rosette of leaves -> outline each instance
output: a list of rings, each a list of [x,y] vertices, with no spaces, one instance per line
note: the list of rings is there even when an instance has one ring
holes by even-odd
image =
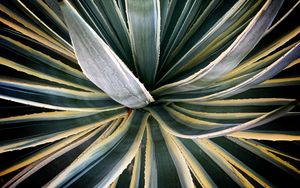
[[[299,112],[298,100],[300,92],[299,62],[300,48],[299,1],[291,0],[242,0],[236,1],[224,0],[63,0],[58,2],[53,0],[2,0],[0,6],[0,49],[0,91],[1,105],[0,134],[0,174],[2,187],[202,187],[263,187],[299,185]]]

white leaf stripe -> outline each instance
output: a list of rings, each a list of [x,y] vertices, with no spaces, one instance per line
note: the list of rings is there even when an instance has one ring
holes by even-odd
[[[202,101],[194,101],[186,102],[184,103],[191,104],[208,106],[251,106],[256,106],[275,105],[284,105],[294,101],[296,99],[284,98],[248,98],[246,99],[228,99],[220,100],[206,101],[200,102]]]
[[[247,131],[235,132],[227,135],[227,136],[237,138],[249,139],[256,140],[260,140],[277,141],[300,141],[300,133],[295,132],[294,131],[292,135],[290,132],[278,131],[253,131],[249,130]]]
[[[49,73],[46,73],[27,66],[23,65],[22,64],[8,59],[3,57],[0,57],[0,65],[1,65],[12,68],[13,69],[17,71],[25,73],[42,79],[57,83],[62,84],[73,87],[88,91],[97,92],[100,90],[95,90],[95,88],[91,88],[88,86],[83,85],[78,83],[66,80],[58,77]]]
[[[151,131],[149,123],[146,128],[147,134],[146,146],[145,161],[145,172],[144,176],[145,180],[145,188],[149,188],[156,187],[158,186],[157,173],[156,161],[155,156],[155,146],[153,141]]]
[[[217,78],[221,77],[227,73],[239,64],[242,60],[254,47],[262,37],[259,35],[266,30],[271,23],[280,7],[282,3],[274,1],[267,1],[261,9],[255,16],[244,30],[226,50],[215,60],[211,63],[212,67],[200,74],[198,74],[196,78],[191,81],[193,82],[200,82],[206,84],[217,79]]]
[[[130,45],[129,32],[127,26],[120,10],[117,6],[117,5],[116,1],[110,1],[106,2],[98,1],[94,1],[94,3],[103,11],[99,11],[99,12],[104,14],[105,12],[106,18],[112,26],[115,32],[119,39],[122,46],[122,51],[124,51],[126,58],[127,62],[128,61],[132,58],[130,57],[131,53]]]
[[[226,38],[230,39],[238,33],[240,33],[240,29],[245,27],[243,26],[249,22],[247,22],[238,24],[234,24],[241,15],[247,15],[241,13],[246,10],[245,5],[251,3],[249,0],[247,4],[245,0],[244,0],[243,1],[239,1],[234,4],[229,11],[212,26],[201,38],[197,40],[196,44],[184,54],[179,60],[174,62],[172,66],[158,82],[162,82],[165,78],[167,81],[169,76],[175,75],[181,71],[188,68],[192,70],[196,63],[201,63],[201,59],[209,55],[212,51],[216,50],[215,48]],[[181,80],[175,79],[174,83],[169,83],[160,87],[155,90],[155,92],[160,92],[174,88],[176,88],[181,85],[185,84],[195,77],[198,71],[191,71],[191,73],[185,76]],[[228,29],[232,27],[239,27],[230,32],[229,33]],[[255,11],[255,6],[254,5],[249,11]],[[211,5],[217,7],[218,3],[213,2],[217,4]],[[206,71],[206,68],[202,68],[204,69],[199,71]],[[257,1],[257,4],[260,4],[260,1]],[[223,46],[226,45],[224,42]]]
[[[76,97],[70,97],[70,95],[65,96],[55,95],[56,94],[51,95],[51,88],[48,96],[46,93],[40,92],[36,89],[30,90],[30,87],[25,85],[25,89],[23,84],[23,86],[11,84],[10,83],[0,82],[0,87],[2,91],[0,97],[0,98],[31,105],[46,108],[60,110],[86,111],[99,110],[105,110],[117,108],[124,108],[114,101],[106,97],[102,98],[93,98],[97,100],[91,100],[91,98],[83,99],[80,96],[77,100]],[[61,95],[65,94],[62,91]]]
[[[102,128],[102,126],[98,124],[102,122],[97,122],[97,123],[86,125],[79,128],[76,128],[65,131],[62,131],[57,133],[49,134],[41,136],[37,136],[32,138],[22,139],[9,143],[3,144],[2,142],[0,145],[0,153],[10,152],[12,151],[21,150],[27,148],[35,147],[40,145],[54,142],[73,135],[78,134],[87,130],[91,130],[92,129],[101,126]]]
[[[89,180],[90,185],[96,186],[105,187],[109,185],[118,177],[131,161],[134,157],[140,145],[146,124],[146,122],[148,115],[145,113],[138,111],[133,111],[130,115],[128,119],[110,136],[106,139],[103,140],[100,138],[97,140],[88,148],[70,165],[56,177],[46,185],[48,186],[71,185],[76,186],[84,184],[84,179],[88,178],[90,173],[94,174],[94,171],[97,171],[97,176],[99,176]],[[117,160],[111,161],[112,158]],[[98,177],[101,178],[100,182]],[[96,168],[100,166],[102,168]],[[94,161],[98,159],[101,160]]]
[[[87,130],[90,130],[100,126],[100,127],[104,127],[104,124],[108,121],[105,121],[101,120],[94,123],[90,123],[79,127],[50,134],[44,135],[40,135],[32,137],[21,139],[6,143],[1,143],[0,146],[0,153],[4,153],[5,152],[19,150],[23,149],[37,146],[48,143],[54,142],[73,135],[78,134]],[[114,127],[119,125],[119,121],[123,118],[119,118],[112,123],[111,124],[109,128],[110,129]]]
[[[257,155],[282,169],[286,170],[291,173],[296,177],[299,177],[300,171],[300,169],[295,166],[294,166],[288,162],[288,161],[283,158],[280,158],[284,155],[278,155],[278,152],[273,153],[273,151],[262,145],[259,142],[250,140],[240,139],[236,139],[232,138],[230,140],[242,147]],[[299,161],[299,160],[300,159],[296,160]]]
[[[131,179],[129,188],[137,188],[139,187],[139,183],[141,168],[141,158],[142,152],[141,154],[141,149],[139,149],[136,154],[134,161],[134,163]]]
[[[2,99],[15,102],[24,104],[37,107],[50,109],[57,110],[74,111],[91,112],[98,112],[115,109],[123,108],[122,106],[118,106],[115,108],[96,108],[98,107],[91,108],[87,108],[69,107],[64,107],[55,105],[47,104],[40,102],[36,102],[31,100],[18,98],[4,95],[1,94],[0,97],[0,99]]]
[[[16,175],[3,185],[2,188],[6,188],[10,186],[10,184],[13,184],[13,186],[15,182],[18,182],[18,180],[22,181],[22,178],[24,174],[26,174],[27,171],[29,171],[35,167],[39,162],[43,160],[43,158],[41,159],[36,161],[31,163],[31,164],[25,167]],[[44,158],[46,158],[45,156]]]
[[[254,74],[260,70],[260,69],[264,68],[272,63],[277,60],[291,49],[296,46],[298,42],[296,42],[292,44],[260,60],[254,63],[249,63],[251,64],[245,63],[244,63],[240,66],[236,67],[239,69],[235,69],[222,78],[218,82],[216,85],[219,85],[223,83],[229,82],[237,77],[238,78],[243,76]],[[294,61],[290,63],[294,63]],[[241,69],[238,68],[242,67],[241,68]]]
[[[99,132],[101,132],[104,127],[101,127],[97,129],[91,131],[85,135],[80,139],[76,140],[72,143],[62,148],[58,151],[48,155],[43,158],[42,158],[34,163],[33,164],[32,168],[29,169],[25,168],[24,171],[23,171],[19,173],[13,178],[4,185],[3,187],[8,187],[8,186],[12,187],[16,187],[17,186],[32,175],[33,174],[45,166],[59,157],[65,154],[76,147],[90,139],[97,134],[99,134]],[[81,132],[83,133],[87,132],[85,131]]]
[[[267,81],[263,82],[255,87],[256,88],[272,87],[281,86],[299,85],[300,85],[300,77],[290,77],[288,78],[278,78],[266,80]],[[300,61],[300,58],[299,59]]]
[[[47,12],[48,14],[52,19],[52,20],[60,26],[59,28],[64,31],[67,32],[67,28],[65,24],[61,19],[58,14],[55,13],[55,10],[54,10],[47,5],[46,3],[47,3],[47,0],[46,1],[46,2],[41,1],[38,1],[37,4],[40,8]]]
[[[259,112],[254,112],[242,113],[244,112],[237,113],[239,112],[233,113],[219,113],[207,112],[192,110],[182,107],[175,105],[177,104],[172,104],[171,107],[180,112],[182,112],[185,114],[195,115],[196,116],[201,118],[216,119],[232,119],[232,120],[236,119],[240,119],[255,118],[261,115],[263,115],[263,113]]]
[[[54,31],[45,23],[36,15],[23,3],[19,0],[17,0],[18,6],[20,6],[23,11],[35,21],[36,24],[37,22],[39,26],[45,31],[46,31],[49,36],[55,40],[54,44],[55,43],[60,46],[64,49],[73,53],[73,49],[71,45],[64,39]],[[46,36],[45,38],[50,38]]]
[[[235,2],[191,0],[117,0],[107,3],[95,0],[46,0],[39,2],[32,0],[15,0],[0,3],[0,22],[4,27],[0,29],[1,56],[0,63],[4,73],[0,78],[0,99],[15,101],[4,101],[1,108],[6,118],[0,118],[0,153],[6,161],[7,156],[34,150],[30,155],[23,155],[17,160],[1,165],[0,174],[4,174],[4,187],[14,187],[29,183],[49,182],[44,187],[164,187],[211,187],[238,186],[247,187],[294,186],[292,180],[298,180],[300,173],[298,166],[299,158],[295,157],[298,145],[294,143],[300,140],[300,134],[294,121],[299,119],[298,101],[299,76],[297,72],[300,58],[299,27],[295,21],[300,1],[291,2],[276,0],[240,0]],[[33,177],[43,176],[44,170],[56,168],[57,162],[61,162],[61,173],[50,173],[58,176],[39,180]],[[137,48],[142,43],[149,43],[147,39],[135,40],[132,32],[135,28],[138,36],[150,35],[152,49]],[[141,53],[135,53],[134,49],[144,52],[148,50],[146,60],[158,60],[148,63],[137,61],[135,55],[146,57]],[[154,27],[155,31],[146,30],[142,32],[129,17],[139,20],[138,24]],[[69,41],[68,31],[73,32],[72,42],[76,48],[76,55],[81,54],[79,66],[76,57]],[[151,3],[152,13],[150,17],[142,8],[148,6],[147,1]],[[136,12],[130,10],[128,4],[141,3]],[[48,108],[47,112],[31,114],[22,111],[26,107],[30,111],[41,112]],[[99,90],[102,81],[102,86],[111,86],[112,90]],[[7,182],[7,178],[11,172],[18,174]],[[62,2],[61,6],[67,19],[66,24],[58,2]],[[95,66],[83,72],[78,68],[85,67]],[[11,110],[15,114],[27,114],[7,117]],[[148,107],[148,103],[155,102],[151,95],[158,101]],[[146,25],[144,20],[150,20],[151,24]],[[85,57],[84,49],[90,53]],[[107,73],[110,66],[112,71]]]
[[[191,188],[195,187],[194,183],[193,182],[192,177],[189,170],[185,160],[180,151],[172,139],[171,135],[167,133],[162,130],[162,134],[166,143],[168,150],[172,158],[176,168],[178,175],[180,179],[181,185],[183,187],[187,187]]]
[[[205,170],[197,160],[180,141],[178,138],[172,136],[173,141],[174,141],[180,150],[186,161],[189,166],[190,169],[197,179],[200,184],[205,188],[209,188],[216,187],[216,185],[209,175],[207,173]]]
[[[82,10],[82,11],[88,19],[86,19],[97,33],[113,50],[120,55],[125,56],[126,61],[129,61],[128,55],[130,54],[125,53],[128,52],[127,49],[122,47],[122,42],[120,41],[118,36],[113,27],[111,27],[112,23],[110,23],[110,21],[107,14],[105,12],[105,8],[98,6],[96,6],[100,4],[98,2],[90,1],[78,1],[74,2],[75,1],[71,2],[77,7],[75,8]],[[109,17],[114,15],[113,14],[110,10],[111,15]]]
[[[213,159],[229,176],[241,186],[244,187],[255,187],[252,184],[240,171],[244,172],[246,174],[258,183],[264,187],[271,187],[270,183],[268,182],[258,174],[244,164],[232,155],[222,148],[216,144],[209,140],[205,139],[195,139],[194,142]]]
[[[170,37],[169,36],[168,42],[164,50],[164,54],[162,55],[163,61],[167,61],[167,57],[169,57],[171,52],[173,52],[175,47],[179,44],[178,43],[185,34],[190,26],[197,13],[201,3],[203,3],[200,1],[186,1],[185,5],[177,22]]]
[[[14,165],[1,171],[0,172],[0,176],[2,176],[9,173],[19,169],[28,165],[54,152],[59,150],[60,149],[73,142],[84,135],[87,132],[82,132],[82,133],[75,135],[71,136],[56,143],[47,147],[32,155],[31,155],[24,159],[20,161]]]
[[[257,66],[263,63],[275,54],[282,54],[281,52],[286,50],[296,45],[299,41],[292,44],[276,52],[277,49],[283,46],[288,42],[298,35],[300,31],[300,27],[297,27],[279,39],[272,43],[268,46],[262,49],[260,53],[258,53],[243,61],[243,62],[244,63],[237,67],[225,76],[223,79],[227,79],[228,78],[233,77],[246,71],[250,68]],[[270,54],[273,52],[275,52],[274,54]]]
[[[119,118],[123,118],[127,113],[127,111],[120,111],[110,111],[98,113],[97,114],[80,117],[67,118],[55,120],[38,120],[34,119],[30,121],[24,122],[16,121],[0,122],[0,134],[1,138],[0,145],[0,153],[11,151],[34,146],[55,141],[81,132],[95,127],[102,126],[106,123]],[[29,130],[35,130],[30,132]]]
[[[18,24],[1,17],[0,19],[0,23],[1,22],[11,28],[34,40],[44,45],[51,50],[60,54],[73,62],[76,62],[75,56],[74,56],[73,52],[68,51],[65,49],[50,41],[49,42],[49,38],[51,39],[51,37],[46,38],[32,31],[26,27],[24,25],[24,27]]]
[[[172,63],[173,65],[171,69],[167,70],[167,71],[165,74],[158,82],[159,83],[168,77],[172,72],[176,72],[180,64],[184,64],[181,66],[185,66],[189,64],[190,60],[190,58],[194,58],[196,55],[198,48],[198,47],[202,42],[206,40],[218,30],[230,17],[230,15],[232,15],[238,11],[242,4],[245,3],[245,0],[241,1],[239,1],[231,8],[229,12],[228,12],[210,29],[204,35],[204,36],[199,39],[198,39],[197,43],[176,62]],[[167,88],[172,87],[173,84],[172,83],[161,87],[157,90],[162,90],[166,87]],[[176,4],[177,1],[176,0],[174,4]]]
[[[186,32],[183,38],[177,46],[175,50],[174,50],[170,56],[170,60],[171,59],[180,51],[183,46],[197,30],[202,25],[205,20],[216,6],[219,2],[219,0],[213,0],[207,3],[210,3],[208,4],[207,5],[201,14],[189,29],[187,33]]]
[[[67,111],[56,111],[52,112],[46,112],[30,114],[25,115],[13,116],[4,118],[0,118],[0,122],[1,124],[6,123],[10,123],[34,121],[39,121],[48,120],[46,121],[53,120],[61,120],[75,118],[87,116],[92,115],[98,113],[96,112],[85,112]]]
[[[211,82],[224,75],[230,71],[238,65],[242,60],[254,47],[262,37],[259,33],[264,33],[272,22],[280,7],[281,7],[282,1],[267,1],[265,4],[257,14],[252,20],[247,27],[227,49],[226,51],[225,51],[207,66],[196,73],[183,80],[170,84],[170,87],[185,87],[185,85],[204,83]],[[160,90],[162,90],[163,87],[168,88],[167,86],[163,86]]]
[[[70,66],[65,64],[61,61],[53,58],[51,56],[47,55],[20,42],[11,38],[1,35],[0,34],[0,38],[1,38],[9,42],[9,47],[15,49],[22,49],[23,51],[23,53],[22,52],[21,50],[15,50],[18,51],[20,53],[25,54],[27,56],[33,59],[34,58],[37,60],[39,60],[48,65],[58,69],[64,72],[75,76],[81,79],[86,79],[82,72]],[[18,48],[13,48],[13,45],[17,47],[20,47]]]
[[[208,140],[201,140],[201,142],[197,140],[195,140],[195,142],[201,149],[202,150],[220,167],[222,168],[224,172],[230,176],[240,187],[249,187],[254,188],[254,187],[248,179],[241,173],[229,162],[225,159],[224,159],[222,155],[218,155],[217,151],[214,150],[216,150],[216,146],[212,146],[210,141]]]
[[[107,169],[110,171],[107,173],[105,173],[105,177],[100,181],[96,178],[96,183],[98,183],[94,186],[101,187],[106,187],[112,183],[122,172],[132,160],[138,151],[138,149],[140,146],[143,136],[147,121],[149,114],[144,112],[132,112],[135,113],[136,118],[132,119],[131,126],[138,130],[132,143],[128,150],[124,151],[127,153],[119,160],[121,161],[116,161],[115,166],[111,166],[111,168]],[[121,151],[123,150],[124,146],[128,146],[128,140],[124,139],[125,145],[120,145]],[[116,155],[120,156],[120,153],[116,151],[117,152],[111,155]],[[128,137],[132,137],[131,132]],[[95,169],[98,171],[99,169],[100,168]],[[109,157],[106,158],[109,160]]]
[[[157,121],[150,116],[148,123],[149,123],[148,130],[150,134],[147,134],[148,144],[147,146],[151,153],[147,153],[148,157],[146,158],[146,162],[147,168],[145,174],[147,175],[151,175],[146,182],[145,186],[148,187],[180,187],[180,186],[188,183],[189,172],[186,177],[180,177],[180,172],[178,172],[179,168],[183,167],[185,164],[178,164],[179,161],[175,158],[171,152],[175,152],[174,150],[169,152],[170,146],[166,146],[169,142],[165,139],[163,131]],[[151,143],[148,141],[152,141],[151,146],[149,144]],[[150,150],[149,145],[151,148]]]
[[[104,154],[108,151],[124,137],[129,128],[125,123],[128,120],[124,120],[122,123],[115,132],[112,133],[107,139],[105,135],[104,137],[100,137],[96,140],[82,153],[66,168],[59,174],[50,181],[47,185],[48,186],[57,186],[63,184],[69,180],[69,179],[77,174],[82,170],[83,170],[85,166],[89,165],[92,162],[96,160],[94,159]],[[90,159],[88,160],[85,159]]]
[[[237,124],[233,123],[224,124],[222,123],[217,123],[212,120],[208,121],[206,120],[202,120],[200,117],[199,119],[194,117],[190,116],[190,114],[186,114],[181,112],[176,109],[167,107],[165,107],[165,109],[175,121],[182,123],[196,129],[200,129],[204,130],[214,128],[226,126],[229,127]]]
[[[100,91],[98,92],[91,92],[79,91],[71,89],[68,89],[50,86],[47,85],[29,81],[27,80],[20,80],[13,78],[8,78],[0,76],[0,84],[2,85],[9,86],[33,92],[37,92],[38,93],[64,97],[77,99],[86,100],[98,100],[105,99],[109,100],[109,97],[104,93]]]
[[[215,137],[222,136],[238,131],[244,130],[259,126],[272,121],[284,115],[288,112],[292,110],[295,106],[297,102],[292,102],[292,103],[276,109],[259,117],[241,124],[234,126],[222,128],[218,128],[209,130],[202,130],[196,129],[181,123],[176,122],[166,111],[162,108],[157,107],[149,109],[151,113],[160,124],[165,131],[175,136],[183,138],[211,138]]]
[[[205,101],[224,99],[247,90],[256,85],[274,76],[284,69],[287,66],[294,61],[295,61],[299,58],[299,54],[297,53],[300,49],[300,43],[299,43],[291,49],[285,54],[277,60],[270,65],[260,71],[252,77],[234,86],[224,90],[211,94],[204,96],[200,96],[200,98],[197,92],[190,94],[191,93],[176,94],[164,97],[161,98],[160,101],[191,101],[195,100],[200,102]]]
[[[293,5],[294,6],[290,8],[277,22],[273,24],[272,25],[264,34],[265,35],[269,34],[273,30],[277,27],[278,29],[278,25],[282,23],[294,10],[295,12],[295,10],[300,3],[300,1],[295,1],[297,2]]]

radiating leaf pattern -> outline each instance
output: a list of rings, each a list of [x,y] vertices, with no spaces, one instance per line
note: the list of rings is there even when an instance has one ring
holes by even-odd
[[[9,187],[188,187],[293,187],[300,183],[299,127],[300,117],[299,99],[300,93],[300,47],[299,0],[236,0],[232,1],[212,0],[106,0],[14,0],[0,1],[0,187]]]

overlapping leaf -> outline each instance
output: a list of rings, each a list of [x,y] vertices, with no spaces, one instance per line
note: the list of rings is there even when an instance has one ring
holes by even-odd
[[[202,0],[121,0],[103,1],[67,0],[57,1],[16,0],[0,2],[0,186],[9,187],[209,187],[292,187],[300,182],[299,155],[299,115],[300,77],[299,72],[300,46],[298,14],[300,6],[298,0],[285,1],[275,0],[206,1]]]

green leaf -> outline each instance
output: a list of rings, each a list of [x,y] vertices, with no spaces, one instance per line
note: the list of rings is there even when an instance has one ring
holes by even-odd
[[[9,168],[1,169],[0,171],[0,175],[2,176],[9,173],[22,168],[28,165],[45,157],[57,151],[70,144],[81,137],[88,132],[82,132],[76,135],[73,135],[65,139],[63,139],[51,145],[41,149],[34,153],[18,161],[14,164],[8,167]]]
[[[163,51],[162,57],[162,61],[166,61],[166,60],[169,56],[171,52],[173,52],[175,47],[177,46],[179,42],[185,34],[190,26],[191,26],[192,21],[194,20],[202,1],[186,1],[184,7],[178,20],[173,30]]]
[[[174,141],[180,150],[186,161],[191,171],[194,175],[199,183],[200,183],[202,187],[216,187],[216,185],[209,175],[205,170],[201,164],[199,162],[193,155],[189,150],[187,147],[190,147],[191,144],[186,147],[184,145],[178,138],[174,137],[172,137]],[[198,151],[200,150],[197,147]]]
[[[219,120],[221,119],[226,120],[230,120],[231,122],[235,122],[236,119],[246,119],[255,118],[264,114],[261,112],[229,112],[225,113],[221,112],[222,113],[211,112],[207,112],[199,110],[190,109],[179,106],[175,104],[172,104],[171,107],[175,110],[188,116],[192,116],[196,117],[200,119],[202,118],[204,119]]]
[[[277,59],[293,47],[297,45],[298,42],[294,42],[294,43],[286,47],[284,47],[284,45],[296,37],[300,32],[300,27],[297,27],[291,31],[287,34],[273,42],[269,45],[261,50],[261,52],[257,53],[249,58],[243,61],[241,65],[237,67],[225,76],[223,79],[227,79],[250,71],[257,70],[269,64],[276,59]],[[283,46],[284,48],[277,51],[275,51],[279,48],[282,48]]]
[[[298,111],[296,107],[292,112],[290,112],[285,116],[282,117],[262,126],[258,127],[248,130],[239,132],[235,132],[231,134],[227,135],[232,137],[241,138],[259,140],[283,141],[288,141],[299,140],[300,138],[300,133],[298,129],[297,128],[298,126],[297,121],[298,123],[300,117],[300,113]]]
[[[145,183],[145,187],[194,187],[191,176],[186,163],[184,159],[179,150],[172,139],[170,135],[160,128],[159,124],[153,118],[149,118],[149,125],[147,128],[147,133],[146,156],[145,176],[146,178]]]
[[[292,7],[286,11],[286,13],[277,21],[275,22],[277,23],[272,24],[272,26],[263,34],[266,35],[272,32],[277,26],[278,29],[279,24],[283,23],[284,20],[294,11],[295,11],[296,8],[299,7],[300,2],[298,1],[296,1]]]
[[[123,17],[121,12],[119,8],[117,7],[117,3],[114,1],[109,1],[105,2],[101,1],[94,1],[94,2],[97,6],[101,12],[105,13],[106,17],[107,21],[108,20],[119,39],[122,46],[122,50],[124,51],[127,61],[131,61],[132,59],[132,53],[130,47],[129,30],[128,32],[127,26],[125,21],[126,17]],[[130,68],[130,69],[135,67],[132,66],[128,67]],[[128,65],[129,65],[129,62],[124,62]]]
[[[231,177],[239,186],[244,187],[253,187],[253,186],[252,182],[246,177],[250,177],[259,184],[264,187],[271,187],[270,183],[258,174],[244,164],[232,155],[216,144],[209,140],[203,139],[196,139],[198,140],[193,140],[207,155]],[[246,174],[247,176],[243,175]]]
[[[247,139],[258,140],[281,141],[299,141],[300,139],[300,133],[295,131],[291,133],[291,131],[262,131],[250,130],[248,131],[235,132],[228,135],[230,137]]]
[[[234,187],[238,187],[237,183],[231,179],[230,175],[225,172],[222,168],[221,166],[220,166],[212,160],[209,155],[200,148],[193,140],[189,139],[178,139],[177,143],[179,146],[188,163],[191,170],[195,176],[200,185],[204,187],[210,187],[211,184],[213,188],[214,187],[228,187],[226,186]]]
[[[56,84],[65,85],[66,88],[70,87],[75,88],[78,90],[93,91],[100,91],[99,89],[90,82],[89,81],[75,78],[70,75],[68,75],[61,71],[56,70],[53,68],[48,66],[42,65],[37,62],[33,64],[32,63],[31,61],[25,58],[24,57],[23,62],[17,61],[12,61],[7,58],[1,57],[0,58],[0,65],[2,65],[13,69],[19,72],[20,72],[48,81],[56,83]],[[43,68],[41,67],[46,67],[47,69]]]
[[[49,168],[49,163],[50,163],[58,159],[59,161],[59,157],[64,156],[68,156],[68,158],[72,158],[72,151],[77,150],[84,150],[80,148],[82,147],[83,148],[87,147],[89,143],[91,142],[100,135],[102,136],[103,138],[108,129],[102,129],[107,127],[103,126],[102,126],[100,127],[87,132],[83,131],[80,135],[80,139],[75,140],[71,143],[62,147],[58,150],[40,159],[33,163],[32,163],[26,167],[9,181],[4,185],[4,187],[9,186],[22,186],[22,183],[32,176],[33,174],[40,173],[39,169],[40,170],[47,166],[47,164]],[[38,156],[39,152],[32,154]],[[83,147],[81,146],[83,145],[87,145],[87,146]],[[52,149],[49,147],[47,147],[47,149]],[[63,161],[67,163],[68,160]],[[104,134],[103,130],[105,130]],[[111,127],[107,128],[110,129]]]
[[[298,125],[300,120],[299,101],[300,88],[299,57],[300,48],[298,15],[300,2],[296,0],[289,1],[271,0],[236,0],[232,1],[212,0],[107,0],[16,0],[0,2],[0,184],[4,187],[107,187],[111,188],[168,187],[294,187],[299,181],[299,146],[300,134]]]
[[[56,177],[51,181],[49,182],[47,186],[84,186],[88,178],[89,186],[94,186],[105,187],[111,184],[123,171],[135,156],[141,143],[148,116],[147,113],[139,111],[133,111],[128,118],[113,134],[106,139],[98,139],[86,150],[70,165]]]
[[[255,87],[256,88],[272,87],[283,86],[299,85],[300,83],[300,77],[289,77],[287,78],[282,78],[270,79],[263,82]]]
[[[48,64],[48,66],[57,70],[56,72],[60,71],[64,73],[64,76],[60,76],[62,75],[58,73],[55,74],[53,70],[53,75],[62,77],[66,80],[68,80],[68,77],[66,74],[74,76],[73,78],[73,79],[69,79],[70,81],[74,80],[76,80],[72,82],[79,82],[79,78],[80,79],[86,80],[86,78],[81,71],[78,70],[74,68],[69,65],[67,65],[61,61],[55,59],[50,56],[43,53],[37,50],[25,45],[24,42],[22,43],[12,38],[7,37],[2,35],[0,35],[1,41],[2,46],[5,47],[10,50],[16,52],[22,56],[35,62],[40,62],[44,65],[43,68],[47,66]],[[41,71],[41,69],[38,69],[38,65],[34,67]],[[77,77],[77,80],[74,78],[75,77]],[[51,69],[47,71],[50,72]]]
[[[111,22],[111,19],[116,16],[119,17],[119,15],[115,15],[116,8],[111,0],[111,3],[106,3],[104,8],[99,1],[84,1],[74,1],[72,2],[76,9],[84,19],[92,28],[104,41],[120,58],[124,60],[127,65],[131,68],[133,68],[131,65],[131,51],[125,46],[129,44],[128,41],[123,41],[124,34],[127,35],[129,34],[123,33],[121,28],[119,27],[117,32],[114,26],[115,24],[122,25],[124,23],[120,23],[121,20],[114,20],[114,23]],[[111,8],[115,10],[106,10]]]
[[[31,147],[42,144],[52,142],[67,137],[71,135],[80,133],[81,131],[85,131],[95,127],[102,126],[106,123],[115,119],[124,117],[128,112],[124,109],[117,110],[113,110],[97,113],[83,113],[79,114],[75,112],[72,113],[68,112],[51,112],[35,114],[5,118],[0,119],[0,137],[1,135],[0,144],[0,153],[21,149]]]
[[[182,39],[175,49],[171,54],[169,58],[169,60],[173,59],[183,47],[191,37],[200,27],[207,18],[211,12],[215,9],[219,2],[219,0],[212,0],[214,1],[207,2],[203,2],[201,5],[202,9],[200,9],[200,15],[197,16],[199,17],[194,17],[197,19],[189,29],[184,35]]]
[[[81,92],[74,90],[52,87],[41,85],[34,83],[28,83],[16,80],[2,79],[0,77],[0,83],[1,93],[0,98],[34,106],[58,110],[86,111],[99,111],[119,108],[123,107],[117,103],[109,98],[106,94],[102,93]]]
[[[289,103],[290,102],[294,101],[294,99],[286,98],[248,98],[242,99],[244,98],[240,99],[231,99],[217,100],[200,102],[196,101],[192,102],[185,102],[188,104],[193,104],[201,106],[202,105],[206,106],[219,107],[232,107],[251,106],[260,106],[279,105],[285,105]],[[225,111],[227,110],[229,109],[225,109]]]
[[[141,174],[143,176],[141,164],[142,162],[141,163],[142,157],[141,158],[142,153],[140,148],[136,155],[134,161],[134,165],[133,167],[131,180],[129,188],[130,187],[131,188],[132,186],[132,188],[141,186],[143,186],[139,184],[140,182],[140,178]]]
[[[284,115],[295,107],[295,103],[297,102],[293,102],[287,105],[276,109],[259,117],[241,124],[233,126],[226,127],[226,126],[222,127],[218,127],[214,128],[214,127],[208,130],[203,129],[192,126],[188,123],[182,122],[177,121],[165,108],[159,107],[154,107],[148,109],[151,113],[160,124],[164,130],[173,135],[178,137],[185,138],[209,138],[227,135],[233,132],[238,131],[244,130],[259,126],[265,124],[274,120]]]
[[[129,107],[134,108],[142,107],[153,101],[153,99],[149,93],[145,88],[121,60],[95,32],[79,15],[73,7],[68,2],[64,1],[60,4],[66,21],[79,63],[85,75],[94,83],[112,98],[122,104]]]
[[[161,27],[160,37],[161,42],[163,38],[163,34],[165,30],[165,26],[167,25],[166,23],[168,16],[170,5],[170,4],[169,0],[163,0],[159,1],[160,5],[160,10],[161,20],[160,29]]]
[[[300,173],[300,169],[293,165],[289,163],[287,159],[291,159],[295,161],[299,161],[299,159],[297,158],[292,157],[279,151],[277,151],[262,144],[256,141],[252,140],[230,138],[230,140],[242,147],[257,155],[284,170],[298,178]]]
[[[198,93],[197,91],[189,93],[189,92],[182,93],[180,94],[176,94],[164,97],[161,98],[160,101],[190,101],[188,100],[206,101],[227,98],[241,92],[245,91],[258,84],[273,77],[281,71],[287,66],[295,60],[299,58],[299,54],[297,53],[300,49],[300,45],[299,43],[291,49],[281,57],[270,65],[263,69],[253,76],[246,80],[241,82],[234,86],[224,90],[203,96],[202,92],[201,94],[201,89]]]
[[[220,11],[225,14],[220,18],[219,18],[221,14],[217,13],[217,15],[212,14],[215,18],[211,18],[207,19],[208,24],[212,22],[209,20],[213,20],[216,22],[208,27],[204,25],[200,30],[199,36],[195,38],[191,37],[190,40],[195,42],[191,47],[186,47],[181,50],[185,53],[176,52],[181,54],[177,57],[175,53],[175,59],[169,62],[170,63],[169,67],[165,71],[165,73],[162,77],[158,82],[159,83],[169,81],[169,79],[180,73],[185,70],[189,69],[188,74],[182,74],[180,78],[175,77],[175,82],[181,83],[179,81],[183,79],[188,79],[192,75],[200,70],[197,65],[198,65],[202,68],[208,65],[208,62],[214,60],[217,56],[213,56],[213,58],[207,58],[213,53],[221,54],[216,50],[223,46],[228,47],[228,45],[232,43],[233,37],[237,35],[248,23],[247,18],[249,21],[251,13],[256,12],[257,6],[261,4],[261,1],[257,1],[254,5],[252,1],[239,1],[234,4],[234,2],[224,3],[212,2],[211,7],[207,7],[209,12],[209,9],[216,9],[213,11]],[[158,90],[164,90],[177,85],[171,83],[163,86]],[[203,32],[201,29],[205,29]],[[174,53],[177,51],[175,49]]]
[[[30,17],[33,22],[34,22],[47,34],[57,41],[57,44],[61,46],[72,53],[73,49],[70,43],[69,43],[63,38],[59,35],[49,26],[33,12],[29,9],[27,5],[20,1],[17,1],[18,5],[23,11],[26,15]],[[35,6],[36,6],[40,3],[36,3]]]
[[[229,72],[238,65],[255,46],[259,41],[262,37],[262,35],[267,29],[271,24],[282,4],[282,1],[267,1],[260,11],[258,13],[251,21],[247,27],[235,40],[218,58],[211,62],[207,66],[196,73],[183,80],[176,82],[177,83],[175,87],[185,87],[192,88],[196,89],[214,81],[221,77]]]
[[[160,4],[158,0],[125,0],[129,30],[130,37],[132,50],[135,64],[138,75],[142,82],[151,87],[154,83],[157,71],[158,61],[159,61],[160,43]]]
[[[63,45],[52,37],[50,36],[46,33],[40,28],[27,19],[24,15],[21,16],[16,13],[13,12],[13,11],[2,4],[0,6],[0,10],[13,19],[10,19],[5,17],[1,17],[0,20],[2,23],[28,37],[42,44],[49,49],[57,53],[70,60],[71,61],[76,62],[73,51],[70,49],[68,49]]]

